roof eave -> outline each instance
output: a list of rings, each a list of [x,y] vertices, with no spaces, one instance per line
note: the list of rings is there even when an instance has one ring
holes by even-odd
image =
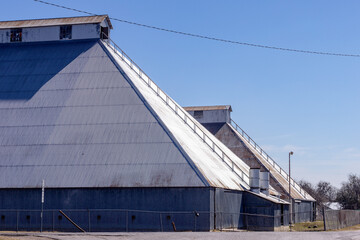
[[[6,29],[19,28],[27,28],[44,27],[48,27],[64,25],[79,25],[83,24],[100,23],[106,20],[107,23],[111,30],[113,27],[109,17],[106,13],[102,15],[84,16],[75,17],[55,18],[34,19],[22,20],[8,21],[0,21],[0,29],[2,30]],[[24,23],[34,21],[42,21],[42,20],[46,21],[46,20],[50,21],[54,21],[58,19],[73,19],[86,18],[89,17],[102,17],[100,21],[79,22],[63,22],[61,23],[57,22],[41,25],[31,25],[25,26],[18,23]],[[10,24],[12,22],[17,24],[10,25],[6,26],[1,26],[1,22],[3,23],[6,22]]]
[[[222,110],[230,110],[228,111],[232,112],[232,108],[231,105],[216,105],[212,106],[193,106],[183,107],[184,110],[189,111],[205,111]]]

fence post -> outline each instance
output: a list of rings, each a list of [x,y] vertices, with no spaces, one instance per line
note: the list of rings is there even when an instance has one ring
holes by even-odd
[[[272,224],[274,227],[275,229],[276,223],[278,223],[277,218],[278,220],[278,216],[275,215],[275,212],[273,216],[273,220]],[[280,225],[281,225],[281,224],[280,223]]]
[[[194,214],[194,232],[196,232],[196,214]]]
[[[16,230],[18,233],[19,228],[18,230],[19,220],[19,212],[17,209],[16,214]]]
[[[126,232],[128,232],[128,210],[126,210]]]
[[[223,212],[221,212],[221,231],[222,231],[224,227],[223,223],[224,225],[224,219]]]
[[[233,231],[235,231],[234,219],[234,215],[232,213],[232,221]]]
[[[323,217],[324,227],[324,231],[328,230],[326,228],[326,222],[325,211],[325,207],[322,207]]]
[[[55,229],[55,225],[54,214],[54,210],[52,210],[52,230],[54,233]]]
[[[88,209],[88,231],[91,232],[91,220],[90,209]]]
[[[248,215],[246,214],[244,214],[245,221],[246,227],[247,231],[248,229]]]
[[[163,228],[162,219],[162,215],[163,214],[159,213],[160,218],[160,222],[161,232],[163,232]]]

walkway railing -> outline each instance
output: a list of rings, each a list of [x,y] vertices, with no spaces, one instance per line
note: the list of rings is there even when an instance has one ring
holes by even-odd
[[[273,166],[276,171],[278,172],[288,181],[290,181],[291,185],[304,197],[306,198],[306,194],[305,190],[302,189],[299,184],[298,184],[291,178],[289,179],[289,175],[261,148],[244,130],[238,126],[238,124],[231,119],[231,124],[236,130],[250,145],[254,149],[260,154],[262,158],[266,160],[269,164]]]
[[[226,153],[210,138],[208,134],[201,129],[202,125],[195,120],[179,105],[162,90],[158,86],[155,82],[151,80],[149,76],[123,51],[118,45],[109,38],[102,41],[109,46],[120,59],[124,61],[144,82],[147,86],[151,89],[165,102],[167,106],[171,108],[175,113],[178,116],[208,145],[211,149],[214,152],[221,158],[223,162],[227,164],[230,169],[249,187],[249,176],[239,167],[237,163],[230,159]]]

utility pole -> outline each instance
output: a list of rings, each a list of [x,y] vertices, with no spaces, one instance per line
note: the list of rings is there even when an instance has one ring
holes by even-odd
[[[289,200],[290,204],[289,209],[289,216],[290,228],[291,230],[292,218],[292,206],[291,189],[291,155],[293,155],[293,153],[291,150],[289,153]]]

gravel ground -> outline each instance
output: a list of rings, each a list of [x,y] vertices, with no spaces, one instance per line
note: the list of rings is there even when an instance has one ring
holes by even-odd
[[[37,239],[46,240],[75,240],[79,239],[92,240],[98,239],[105,240],[121,239],[128,240],[172,239],[177,240],[193,239],[208,240],[233,240],[237,239],[256,240],[319,240],[360,240],[360,231],[342,231],[340,232],[199,232],[195,233],[191,232],[165,233],[156,233],[152,232],[150,233],[22,233],[0,232],[0,240],[33,240]]]

